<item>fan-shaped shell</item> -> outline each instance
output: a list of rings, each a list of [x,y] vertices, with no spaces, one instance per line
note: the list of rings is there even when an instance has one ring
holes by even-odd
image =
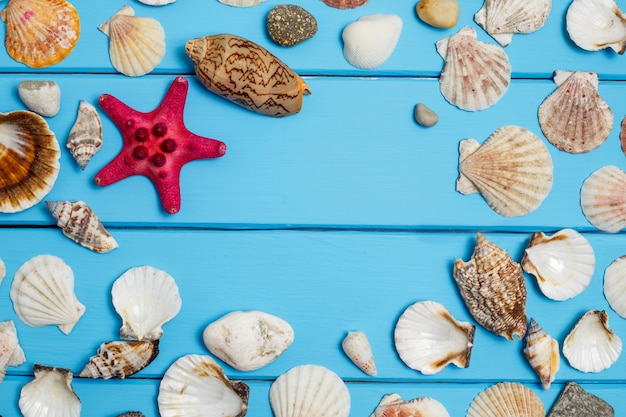
[[[545,409],[539,397],[530,389],[520,383],[502,382],[489,387],[478,395],[470,405],[466,417],[544,417],[545,415]]]
[[[7,368],[10,366],[18,366],[25,362],[25,355],[19,343],[15,326],[13,320],[9,320],[0,322],[0,383],[4,380]]]
[[[82,170],[84,170],[86,166],[94,155],[99,151],[103,143],[102,130],[102,123],[97,111],[93,105],[84,100],[80,100],[76,121],[70,131],[66,144],[72,155]]]
[[[24,417],[41,417],[44,415],[47,417],[79,417],[82,405],[71,384],[73,377],[71,370],[63,368],[34,364],[34,373],[35,379],[23,386],[21,390],[18,404],[21,412]]]
[[[162,325],[169,321],[177,315],[181,307],[182,303],[177,286],[173,278],[166,272],[150,266],[133,267],[127,271],[114,282],[111,292],[113,305],[117,313],[121,316],[123,323],[120,333],[121,339],[138,340],[152,340],[159,339],[162,335]]]
[[[593,172],[583,183],[580,194],[580,202],[582,210],[585,216],[590,223],[599,229],[607,232],[614,233],[618,232],[626,226],[626,174],[622,169],[615,166],[605,166]]]
[[[96,355],[92,356],[89,361],[80,374],[81,377],[110,379],[111,378],[124,379],[140,371],[150,364],[156,357],[159,351],[158,346],[159,340],[152,341],[114,341],[103,343],[99,348]]]
[[[405,401],[397,394],[388,394],[383,397],[374,412],[370,417],[450,417],[446,408],[438,401],[429,397],[420,397]]]
[[[626,318],[626,256],[622,256],[614,260],[606,269],[604,273],[604,280],[603,291],[606,299],[613,310],[619,315],[624,318]]]
[[[525,338],[526,344],[523,352],[532,368],[539,377],[544,389],[549,389],[560,366],[560,354],[558,341],[547,334],[539,324],[531,317],[529,327]]]
[[[57,178],[59,171],[60,148],[54,133],[49,128],[47,122],[40,116],[30,111],[16,111],[4,114],[0,113],[0,212],[10,213],[22,211],[31,207],[43,199],[52,188]]]
[[[469,367],[470,358],[475,330],[475,326],[468,322],[458,322],[442,304],[432,301],[422,301],[409,306],[400,317],[395,327],[394,336],[395,347],[401,359],[406,365],[427,375],[438,373],[451,363],[462,368]]]
[[[68,334],[85,311],[85,307],[78,300],[74,292],[74,278],[73,271],[61,258],[50,255],[39,255],[27,261],[16,271],[10,291],[10,297],[13,303],[14,310],[22,322],[32,327],[41,327],[47,325],[56,325],[63,333]]]
[[[499,46],[483,42],[477,40],[475,30],[469,27],[465,27],[455,34],[437,42],[436,47],[439,54],[445,61],[440,78],[440,89],[442,94],[447,101],[461,109],[469,111],[483,110],[495,104],[506,92],[510,83],[511,75],[511,66],[505,51]]]
[[[126,4],[112,17],[97,27],[109,37],[109,51],[111,62],[114,68],[121,73],[128,76],[139,76],[149,73],[160,63],[166,52],[165,33],[162,26],[156,19],[148,17],[136,17],[133,9]]]
[[[508,253],[478,233],[473,255],[468,262],[458,259],[454,262],[453,275],[464,301],[475,320],[483,327],[511,341],[516,334],[520,339],[526,332],[526,288],[521,266],[512,260]]]
[[[5,46],[10,56],[17,61],[34,68],[40,68],[56,64],[68,56],[76,44],[80,34],[80,20],[77,11],[72,4],[64,0],[10,0],[7,5],[0,13],[0,19],[6,23]]]
[[[343,50],[343,54],[348,63],[356,68],[365,69],[373,69],[379,67],[387,61],[395,49],[402,30],[402,20],[399,16],[392,14],[370,14],[361,17],[356,21],[349,24],[342,30]]]
[[[349,392],[345,384],[338,375],[324,367],[316,365],[299,365],[279,376],[270,387],[270,404],[275,417],[296,417],[304,415],[308,417],[348,417],[350,410],[350,397]]]
[[[371,376],[377,376],[377,370],[371,346],[365,333],[361,331],[350,331],[345,337],[342,342],[342,348],[347,357],[360,369],[367,374]]]
[[[566,300],[580,294],[589,285],[595,269],[595,257],[593,249],[587,239],[579,233],[572,229],[563,229],[550,236],[546,236],[543,232],[533,233],[521,263],[523,270],[528,273],[534,275],[543,294],[552,300]]]
[[[613,0],[573,0],[568,9],[566,15],[566,29],[573,42],[582,49],[593,51],[609,48],[622,55],[626,49],[626,16],[620,9],[617,3]]]
[[[495,0],[485,0],[483,6],[474,16],[474,20],[502,46],[507,46],[511,41],[513,34],[528,34],[536,31],[543,27],[550,13],[552,4],[552,0],[529,0],[523,1]]]
[[[463,194],[479,192],[491,208],[500,215],[508,217],[525,215],[535,210],[549,193],[553,180],[553,164],[547,147],[535,134],[524,128],[516,126],[505,126],[498,129],[480,146],[475,139],[467,139],[460,142],[459,175],[456,186],[457,190]]]
[[[168,369],[164,375],[159,387],[159,391],[157,399],[160,417],[198,416],[209,417],[242,417],[246,414],[248,406],[249,387],[242,382],[231,382],[216,362],[209,356],[190,354],[177,359]]]
[[[598,77],[596,73],[588,72],[582,72],[556,71],[554,77],[557,89],[546,98],[540,106],[538,112],[540,126],[548,141],[561,150],[575,154],[588,152],[600,146],[607,138],[613,126],[613,114],[608,105],[599,94],[598,87]]]

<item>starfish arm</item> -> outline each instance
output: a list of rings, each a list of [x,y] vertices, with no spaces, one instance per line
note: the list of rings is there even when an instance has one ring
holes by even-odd
[[[170,86],[159,106],[154,111],[154,113],[161,113],[169,119],[171,124],[182,126],[184,126],[183,116],[184,114],[184,103],[185,105],[188,89],[188,83],[187,79],[181,76],[177,76]]]
[[[145,113],[139,112],[129,107],[125,104],[115,97],[108,94],[103,94],[98,98],[98,103],[101,108],[119,128],[125,125],[128,120],[136,119],[140,119],[146,115]]]
[[[181,205],[180,178],[180,169],[173,168],[167,172],[155,173],[148,175],[154,184],[161,201],[164,211],[169,214],[175,214],[179,212]]]
[[[189,132],[187,138],[183,143],[183,149],[181,149],[181,160],[187,162],[195,160],[222,157],[226,152],[226,144],[218,140],[210,138],[199,136]]]
[[[120,153],[96,174],[93,181],[98,185],[104,187],[136,174],[128,169],[128,164],[124,163],[125,155]]]

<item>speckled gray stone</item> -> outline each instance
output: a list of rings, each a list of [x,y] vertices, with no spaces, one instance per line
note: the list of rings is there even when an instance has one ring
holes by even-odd
[[[18,93],[21,100],[28,109],[42,116],[49,117],[55,116],[60,111],[61,92],[57,83],[52,81],[26,80],[18,83]]]
[[[608,403],[596,396],[586,391],[574,382],[568,383],[560,394],[547,417],[614,417],[614,409]]]
[[[317,22],[313,15],[300,6],[294,5],[280,5],[275,7],[268,13],[267,20],[267,30],[270,37],[274,42],[282,46],[293,46],[313,37],[317,32]]]
[[[438,115],[433,111],[425,105],[421,103],[416,105],[415,112],[415,119],[417,123],[423,126],[428,127],[434,126],[438,121]]]

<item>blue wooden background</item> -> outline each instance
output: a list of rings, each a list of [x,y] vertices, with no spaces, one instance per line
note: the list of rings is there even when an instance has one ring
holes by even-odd
[[[548,411],[566,382],[575,381],[613,405],[618,415],[626,413],[626,357],[599,374],[585,374],[570,367],[564,357],[553,388],[545,392],[522,355],[523,341],[507,341],[478,327],[469,369],[449,368],[428,377],[406,367],[394,352],[393,331],[398,316],[413,302],[429,299],[443,303],[458,320],[471,320],[451,277],[454,259],[469,259],[479,231],[520,260],[533,231],[551,233],[568,226],[584,233],[596,252],[596,271],[589,287],[579,297],[559,303],[542,296],[531,276],[526,275],[529,314],[561,343],[578,318],[589,309],[607,310],[612,329],[626,339],[626,322],[611,310],[602,294],[603,270],[616,258],[626,254],[626,235],[601,233],[586,221],[579,206],[579,188],[588,174],[605,165],[626,166],[618,139],[620,123],[626,112],[624,58],[610,51],[586,52],[573,45],[566,34],[564,17],[569,1],[556,0],[546,26],[532,35],[516,35],[507,50],[514,76],[508,92],[495,106],[480,112],[463,112],[445,101],[439,91],[438,77],[443,64],[433,44],[467,25],[476,28],[480,40],[495,43],[472,19],[482,1],[462,0],[461,17],[455,29],[430,28],[415,17],[415,1],[372,0],[358,10],[333,10],[318,0],[296,1],[316,17],[320,29],[314,38],[292,48],[277,47],[265,34],[265,15],[280,1],[270,0],[248,10],[228,7],[215,0],[180,0],[167,6],[149,7],[135,0],[73,1],[81,17],[81,38],[69,58],[54,66],[36,71],[14,61],[0,47],[0,113],[23,108],[16,85],[26,79],[56,80],[62,90],[61,114],[47,120],[62,145],[61,172],[48,200],[84,200],[94,209],[121,246],[109,254],[94,254],[64,237],[43,203],[18,214],[0,214],[0,253],[8,272],[0,288],[0,320],[14,320],[28,362],[10,370],[0,386],[0,416],[20,416],[17,403],[21,387],[32,379],[33,363],[67,367],[77,375],[102,342],[117,339],[121,321],[112,308],[110,292],[113,281],[132,266],[151,265],[169,272],[178,283],[183,303],[179,316],[165,325],[158,358],[148,367],[128,380],[88,380],[75,377],[73,385],[83,403],[83,416],[112,417],[129,410],[142,410],[146,416],[158,416],[156,401],[161,376],[178,357],[190,353],[208,354],[200,335],[207,324],[232,310],[262,310],[287,320],[295,330],[295,343],[275,363],[254,372],[239,372],[223,364],[228,376],[251,385],[249,416],[272,417],[267,395],[272,380],[295,365],[311,363],[329,367],[347,381],[352,399],[351,417],[370,415],[384,394],[397,392],[407,399],[429,395],[444,404],[452,417],[463,417],[472,399],[487,386],[500,381],[520,381],[536,391]],[[482,143],[495,129],[508,124],[524,126],[543,138],[537,119],[537,107],[554,89],[552,71],[561,69],[599,72],[601,94],[615,113],[613,132],[601,147],[584,155],[569,155],[547,144],[554,163],[554,185],[539,209],[525,216],[507,219],[494,213],[479,195],[464,196],[455,191],[459,141],[470,136]],[[177,215],[165,215],[153,186],[145,177],[132,177],[102,189],[93,183],[93,176],[120,151],[122,141],[117,129],[103,112],[104,146],[82,172],[64,146],[81,98],[95,105],[100,94],[109,93],[142,112],[154,109],[177,74],[191,81],[184,118],[191,132],[222,140],[229,147],[224,158],[192,162],[181,173],[182,209]],[[304,77],[311,90],[299,115],[276,119],[248,112],[208,92],[199,82],[184,51],[186,39],[225,32],[232,33],[262,44]],[[14,273],[24,261],[42,253],[61,256],[74,270],[76,292],[87,311],[68,336],[54,327],[32,328],[18,321],[8,295]],[[108,57],[108,40],[96,27],[128,2],[139,15],[159,19],[166,32],[167,54],[151,75],[132,79],[114,72]],[[349,23],[369,13],[396,13],[405,23],[396,51],[382,67],[369,71],[352,68],[342,57],[341,30]],[[349,330],[364,330],[372,345],[380,374],[368,378],[345,357],[339,344]],[[425,129],[413,120],[413,109],[421,101],[440,114],[440,123]]]

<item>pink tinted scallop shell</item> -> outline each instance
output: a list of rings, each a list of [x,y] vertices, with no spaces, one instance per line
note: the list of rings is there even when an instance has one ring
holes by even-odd
[[[325,4],[331,7],[339,9],[351,9],[356,8],[365,4],[370,0],[322,0]]]
[[[626,226],[626,173],[621,168],[614,166],[605,166],[593,172],[583,183],[580,194],[580,202],[582,210],[585,216],[590,223],[599,229],[610,233],[614,233],[618,232]]]

